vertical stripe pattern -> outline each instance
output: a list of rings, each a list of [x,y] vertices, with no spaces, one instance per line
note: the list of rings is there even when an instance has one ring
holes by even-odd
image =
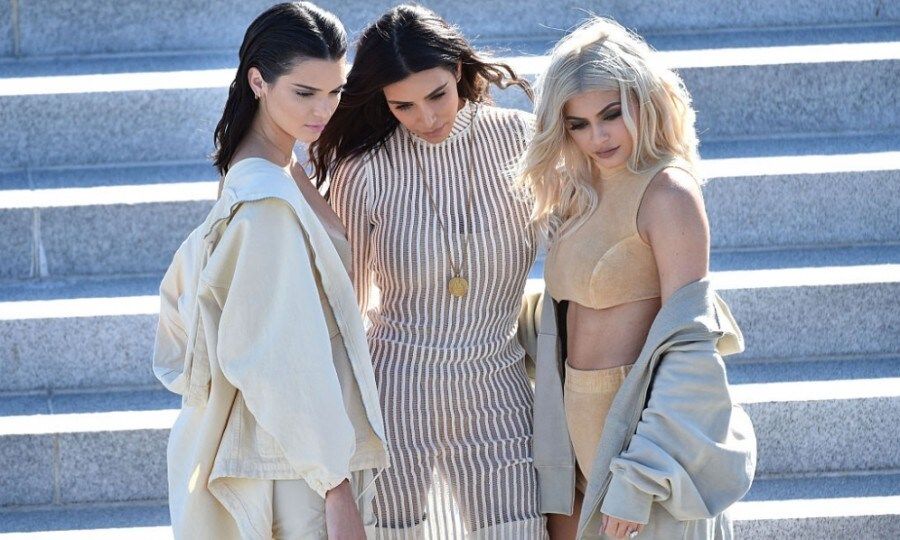
[[[515,339],[516,321],[525,280],[535,257],[535,237],[528,226],[529,204],[512,193],[509,167],[524,150],[532,117],[519,111],[467,104],[459,112],[447,141],[430,144],[400,127],[377,153],[341,166],[331,181],[331,202],[346,225],[354,253],[353,276],[361,308],[368,318],[368,336],[385,419],[392,466],[376,482],[375,510],[379,538],[542,538],[544,527],[537,505],[537,484],[531,461],[532,393],[523,363],[524,352]],[[446,289],[453,272],[447,251],[459,265],[467,238],[470,252],[461,267],[471,287],[465,298],[454,298]],[[449,248],[429,199],[422,173],[433,190],[434,202],[448,231]],[[466,211],[467,189],[473,189],[471,211]],[[413,144],[417,148],[423,171],[416,162]]]

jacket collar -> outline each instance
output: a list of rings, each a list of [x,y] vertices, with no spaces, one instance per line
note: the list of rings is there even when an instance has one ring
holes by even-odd
[[[231,167],[224,180],[222,195],[202,227],[205,239],[210,243],[224,228],[220,224],[227,222],[242,203],[274,198],[284,200],[294,211],[315,255],[313,261],[319,273],[324,291],[340,328],[363,399],[371,426],[381,440],[385,441],[384,426],[378,403],[378,395],[362,321],[359,315],[353,287],[330,237],[288,172],[274,163],[261,158],[246,158]]]
[[[308,228],[309,224],[304,216],[304,210],[307,206],[291,176],[285,170],[274,163],[262,158],[246,158],[233,165],[224,178],[221,196],[215,207],[202,226],[203,236],[207,239],[220,229],[221,222],[230,218],[240,204],[270,198],[280,198],[291,206],[304,228]]]

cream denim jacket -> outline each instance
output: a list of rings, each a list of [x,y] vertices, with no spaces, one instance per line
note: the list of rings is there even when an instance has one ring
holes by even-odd
[[[602,513],[646,525],[637,538],[666,539],[729,539],[734,535],[725,510],[747,493],[754,476],[756,460],[756,439],[749,417],[730,397],[722,355],[743,351],[743,338],[728,308],[705,279],[687,285],[676,291],[657,314],[637,361],[616,396],[605,424],[582,507],[578,539],[607,538],[599,533]],[[571,514],[574,508],[575,460],[568,434],[563,401],[563,368],[554,301],[545,293],[533,291],[524,298],[520,322],[520,336],[535,364],[534,461],[538,476],[542,513]]]
[[[181,412],[171,431],[168,450],[169,494],[173,530],[177,538],[270,537],[271,533],[241,501],[241,479],[303,479],[321,496],[350,476],[351,471],[388,466],[384,429],[368,348],[352,285],[332,241],[288,174],[269,161],[253,158],[238,162],[225,177],[223,192],[204,223],[192,232],[178,250],[160,286],[161,310],[153,363],[155,374],[170,391],[183,395]],[[338,326],[371,430],[376,440],[362,448],[342,398],[342,386],[333,361],[331,342],[313,268],[317,271]]]

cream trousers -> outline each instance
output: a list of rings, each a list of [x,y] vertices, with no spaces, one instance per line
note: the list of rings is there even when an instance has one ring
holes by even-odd
[[[268,523],[271,531],[258,531],[275,540],[327,540],[325,516],[325,501],[303,480],[234,479],[242,484],[238,491],[241,495],[240,502],[243,508],[248,514],[256,516],[251,523]],[[374,516],[372,512],[372,499],[374,495],[374,489],[371,485],[372,475],[370,471],[352,472],[352,486],[368,537],[372,537],[374,525]],[[366,487],[370,488],[359,498],[359,493]]]

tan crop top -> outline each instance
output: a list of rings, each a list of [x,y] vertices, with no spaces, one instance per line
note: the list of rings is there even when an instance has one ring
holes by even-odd
[[[546,285],[551,296],[558,301],[568,300],[595,309],[603,309],[630,302],[660,297],[660,286],[657,266],[651,248],[639,235],[637,223],[638,211],[645,192],[654,176],[666,167],[677,167],[694,175],[689,163],[677,158],[666,158],[639,174],[634,174],[626,168],[602,180],[602,191],[598,205],[585,221],[564,236],[552,242],[546,259],[544,272]]]

